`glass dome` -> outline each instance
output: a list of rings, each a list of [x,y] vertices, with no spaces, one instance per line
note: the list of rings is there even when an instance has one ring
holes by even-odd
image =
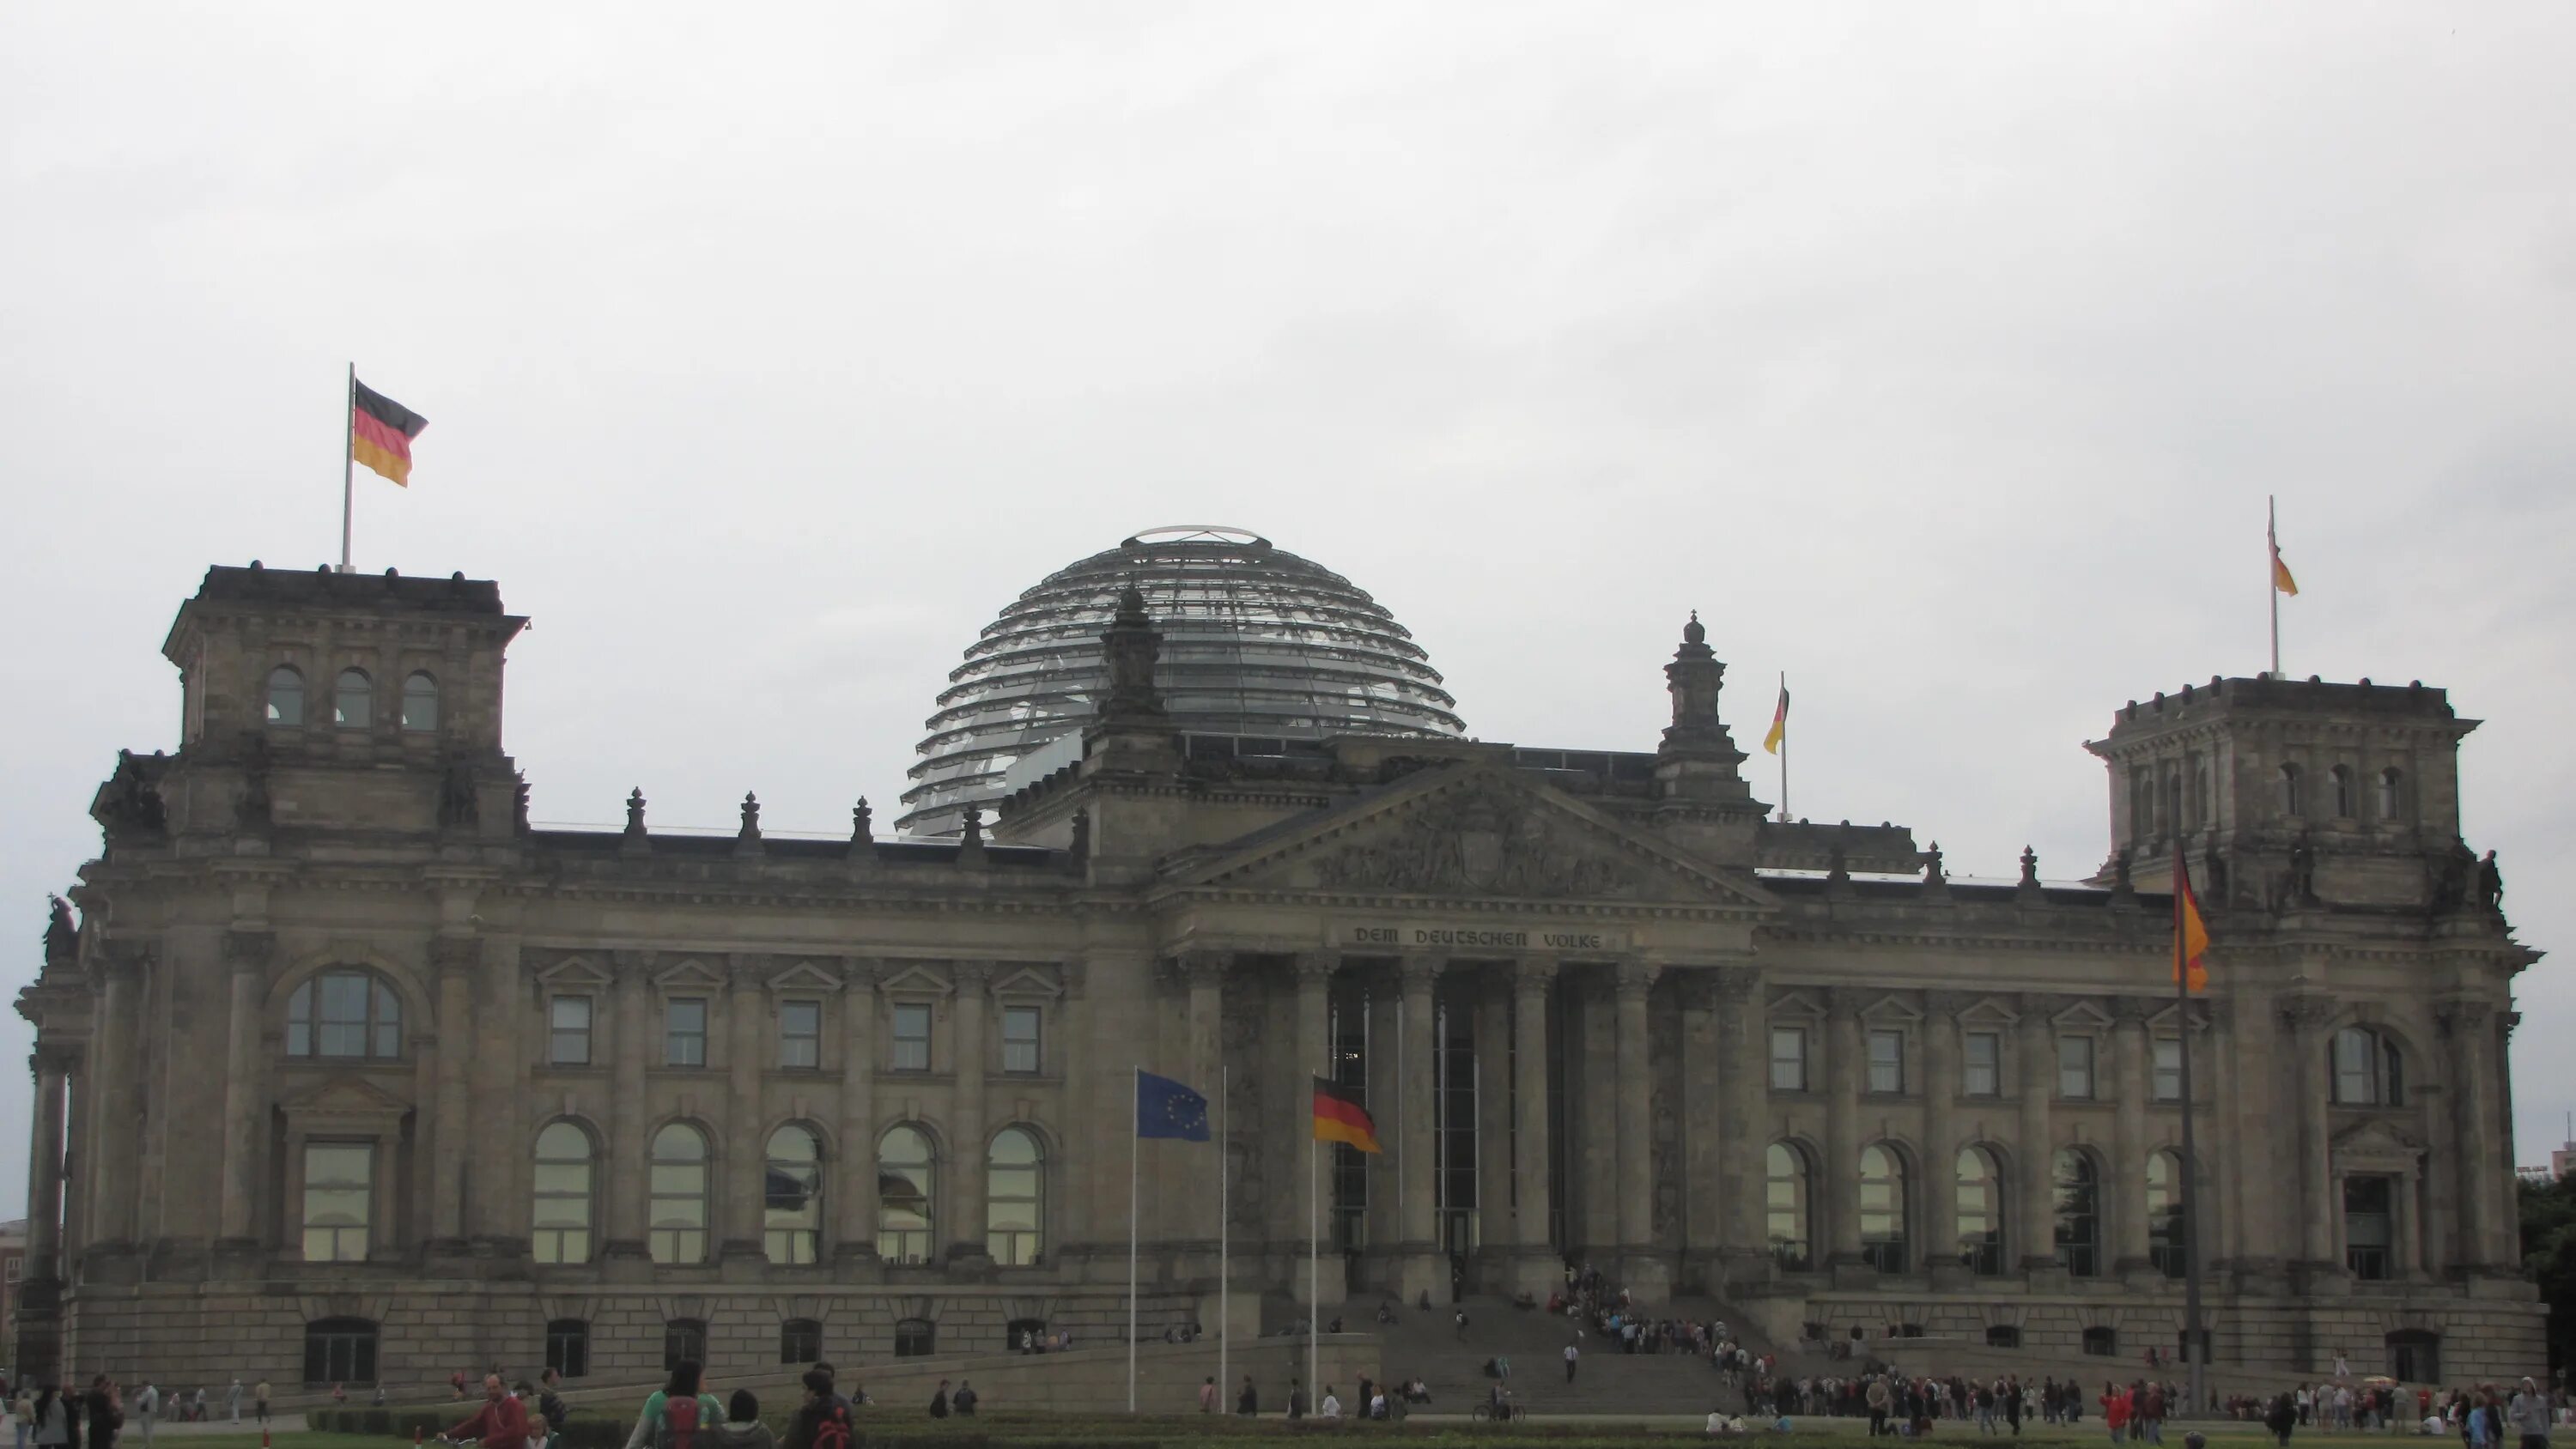
[[[1390,612],[1342,577],[1245,530],[1193,525],[1150,530],[1054,573],[1010,604],[967,651],[929,718],[897,828],[907,834],[957,834],[968,802],[988,808],[1020,783],[1005,778],[1015,763],[1060,739],[1066,756],[1108,682],[1101,636],[1111,623],[1120,589],[1133,582],[1163,636],[1156,679],[1176,731],[1310,739],[1346,734],[1446,737],[1464,732],[1440,675]]]

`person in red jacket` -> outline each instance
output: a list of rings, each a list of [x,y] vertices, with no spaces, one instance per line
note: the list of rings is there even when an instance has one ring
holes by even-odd
[[[2131,1410],[2129,1391],[2107,1382],[2100,1403],[2104,1409],[2111,1441],[2115,1444],[2124,1443]]]
[[[478,1441],[483,1449],[525,1449],[529,1433],[525,1407],[516,1395],[508,1393],[499,1375],[486,1375],[484,1382],[485,1403],[476,1414],[447,1432],[445,1438],[461,1441]]]

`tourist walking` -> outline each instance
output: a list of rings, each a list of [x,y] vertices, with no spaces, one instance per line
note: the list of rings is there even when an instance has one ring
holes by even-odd
[[[122,1427],[123,1419],[121,1392],[105,1373],[94,1376],[84,1407],[88,1422],[87,1449],[113,1449]]]
[[[507,1391],[499,1374],[490,1374],[484,1380],[484,1403],[474,1414],[445,1433],[446,1439],[479,1444],[484,1449],[525,1449],[530,1434],[525,1405],[517,1396]]]
[[[1252,1376],[1246,1373],[1236,1404],[1236,1415],[1243,1417],[1257,1417],[1257,1392]]]
[[[711,1432],[722,1416],[722,1406],[702,1389],[703,1366],[691,1359],[678,1362],[665,1386],[646,1397],[625,1449],[697,1449],[697,1437],[701,1428]]]
[[[231,1422],[238,1427],[242,1422],[242,1405],[244,1398],[244,1387],[237,1375],[231,1382],[227,1394],[228,1406]]]
[[[821,1364],[801,1377],[805,1397],[791,1423],[781,1449],[849,1449],[853,1441],[852,1415],[846,1400],[836,1393],[834,1376]]]
[[[961,1377],[958,1387],[951,1399],[953,1411],[960,1416],[972,1416],[975,1412],[980,1396],[972,1389],[970,1381]]]
[[[928,1408],[929,1416],[935,1419],[945,1419],[950,1415],[949,1380],[941,1378]]]
[[[257,1423],[264,1429],[269,1426],[271,1387],[269,1381],[264,1378],[256,1382],[253,1390],[254,1406],[254,1413]]]
[[[11,1414],[15,1427],[15,1449],[29,1449],[34,1425],[33,1403],[35,1398],[22,1381],[12,1396]]]
[[[70,1396],[61,1394],[53,1383],[45,1383],[32,1404],[33,1440],[38,1449],[71,1449],[78,1441],[78,1403]]]
[[[1198,1403],[1200,1412],[1204,1414],[1212,1413],[1218,1396],[1214,1375],[1206,1377],[1198,1393]]]
[[[1570,1384],[1575,1380],[1580,1357],[1579,1342],[1571,1340],[1562,1352],[1566,1382]]]
[[[139,1421],[144,1449],[152,1449],[155,1428],[161,1407],[161,1396],[156,1386],[147,1378],[134,1401],[135,1417]]]
[[[2535,1379],[2525,1376],[2507,1408],[2506,1417],[2508,1428],[2519,1435],[2520,1449],[2548,1449],[2551,1417],[2551,1407],[2548,1397],[2539,1391]]]

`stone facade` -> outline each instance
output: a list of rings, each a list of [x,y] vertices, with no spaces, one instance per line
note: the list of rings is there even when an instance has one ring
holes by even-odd
[[[2440,690],[2233,679],[2123,709],[2096,750],[2111,767],[2113,860],[2086,884],[1951,882],[1908,830],[1769,820],[1718,711],[1722,671],[1695,620],[1665,670],[1673,720],[1652,752],[1564,752],[1451,740],[1257,741],[1177,734],[1155,691],[1156,628],[1133,597],[1104,637],[1110,688],[1078,759],[947,841],[875,839],[863,806],[847,842],[767,838],[751,798],[733,837],[656,833],[639,791],[623,833],[534,830],[501,728],[504,648],[520,626],[489,582],[264,571],[214,568],[164,644],[183,684],[179,749],[122,755],[92,807],[105,836],[19,1005],[39,1030],[21,1369],[435,1381],[457,1364],[581,1353],[589,1373],[648,1378],[681,1347],[737,1373],[811,1353],[846,1362],[1000,1349],[1016,1326],[1123,1334],[1133,1151],[1145,1331],[1217,1317],[1221,1225],[1238,1329],[1277,1326],[1308,1298],[1307,1224],[1328,1224],[1324,1295],[1546,1292],[1569,1259],[1600,1264],[1647,1299],[1712,1298],[1779,1337],[1916,1323],[1931,1331],[2170,1346],[2181,1324],[2179,1056],[2196,1074],[2202,1272],[2215,1351],[2244,1364],[2313,1373],[2335,1354],[2490,1377],[2538,1364],[2542,1313],[2516,1270],[2506,1061],[2513,975],[2530,963],[2457,835],[2457,719]],[[2171,987],[2169,894],[2179,848],[2211,915],[2213,987],[2183,1013]],[[1325,1072],[1364,1091],[1386,1151],[1310,1161],[1308,1079]],[[1131,1140],[1138,1067],[1206,1091],[1223,1144]]]

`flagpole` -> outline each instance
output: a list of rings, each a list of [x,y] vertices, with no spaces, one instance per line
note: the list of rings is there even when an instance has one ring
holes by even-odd
[[[1131,1133],[1130,1219],[1130,1256],[1128,1282],[1127,1407],[1132,1416],[1137,1410],[1137,1310],[1138,1278],[1137,1266],[1138,1246],[1137,1207],[1138,1162],[1141,1138],[1141,1121]],[[1141,1098],[1141,1064],[1132,1068],[1130,1103]]]
[[[1220,1180],[1220,1371],[1218,1378],[1220,1396],[1230,1391],[1230,1182],[1228,1108],[1227,1098],[1230,1092],[1230,1064],[1221,1064],[1219,1104],[1219,1127],[1216,1157]]]
[[[2267,548],[2266,587],[2270,611],[2271,678],[2281,679],[2278,575],[2280,566],[2277,539],[2277,509],[2274,497],[2267,494]]]
[[[355,383],[353,360],[348,365],[342,413],[344,428],[344,498],[341,556],[338,573],[352,573],[351,539],[354,490],[353,479]]]
[[[1787,824],[1794,818],[1790,813],[1788,777],[1789,751],[1788,738],[1784,727],[1779,744],[1779,763],[1782,824]],[[1785,670],[1780,673],[1779,687],[1781,698],[1786,699]]]
[[[2178,834],[2175,843],[2173,897],[2174,959],[2177,1000],[2181,1170],[2178,1192],[2184,1247],[2185,1300],[2184,1338],[2189,1412],[2196,1416],[2206,1409],[2202,1318],[2201,1245],[2197,1224],[2197,1165],[2193,1116],[2191,988],[2184,915],[2189,882],[2187,863]],[[2177,779],[2171,801],[2175,820],[2180,818],[2182,787]]]

